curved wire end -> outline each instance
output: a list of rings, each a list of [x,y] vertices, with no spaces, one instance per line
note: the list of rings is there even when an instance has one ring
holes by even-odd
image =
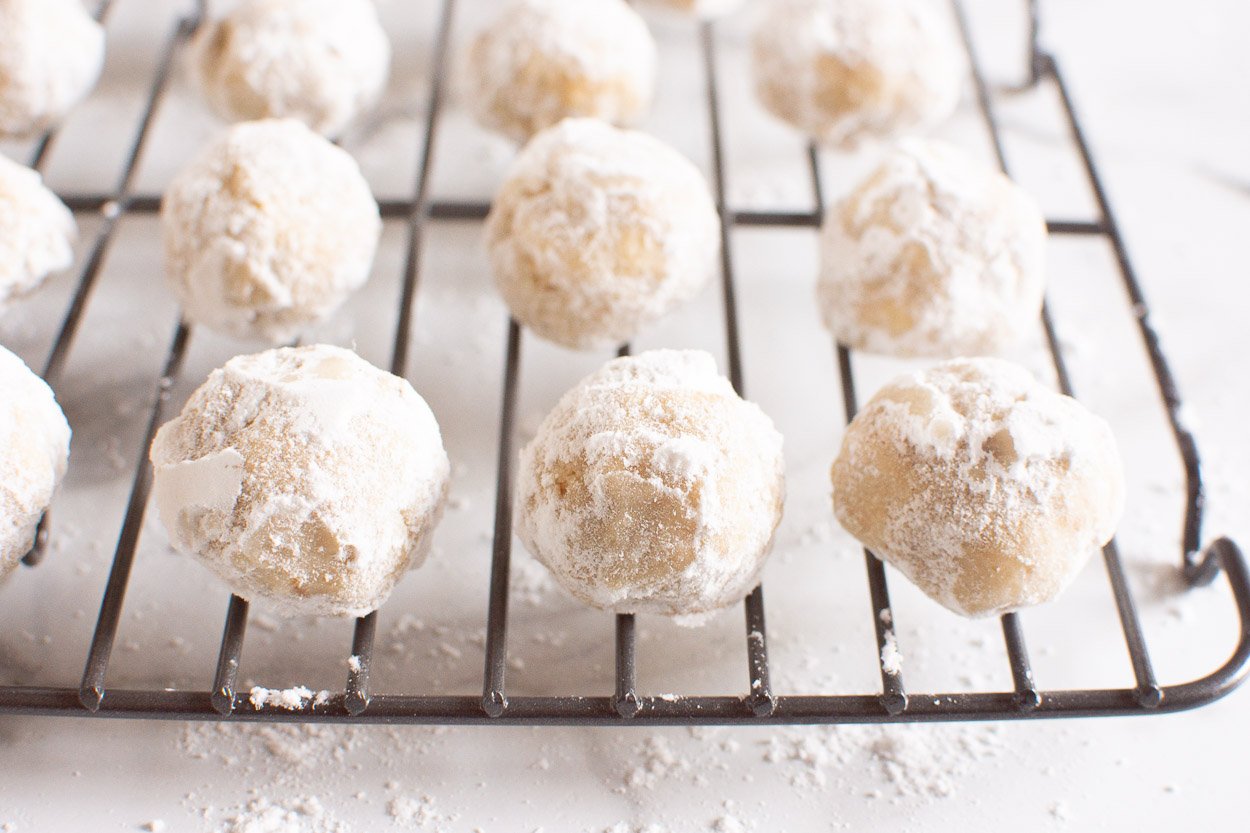
[[[1225,558],[1235,555],[1240,556],[1240,550],[1234,542],[1227,538],[1220,538],[1208,546],[1205,551],[1186,553],[1183,569],[1184,579],[1190,587],[1208,586],[1220,575]]]

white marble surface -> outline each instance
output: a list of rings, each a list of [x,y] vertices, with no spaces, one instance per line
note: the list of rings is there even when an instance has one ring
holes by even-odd
[[[882,830],[1229,829],[1242,817],[1249,693],[1175,717],[912,729],[650,730],[191,727],[167,723],[0,718],[0,830],[220,830],[258,796],[282,802],[316,796],[324,807],[291,829],[522,831]],[[1210,491],[1207,537],[1227,533],[1250,545],[1247,350],[1250,297],[1239,247],[1250,221],[1248,61],[1241,43],[1250,15],[1232,0],[1185,3],[1049,0],[1046,32],[1069,76],[1172,361],[1197,421]],[[840,409],[831,349],[811,306],[816,247],[811,232],[742,231],[735,235],[747,387],[787,436],[791,499],[765,586],[777,691],[874,691],[877,683],[862,560],[828,513],[826,471],[839,439]],[[146,412],[176,310],[162,283],[155,221],[124,219],[57,391],[76,430],[70,478],[56,505],[52,549],[45,564],[0,586],[0,681],[76,685],[140,447]],[[476,693],[480,686],[497,415],[506,320],[472,224],[431,224],[426,237],[409,376],[439,416],[456,467],[451,508],[428,567],[408,577],[381,613],[375,691]],[[1079,393],[1115,425],[1132,485],[1121,543],[1161,680],[1178,682],[1215,667],[1232,647],[1235,620],[1225,587],[1181,594],[1173,577],[1180,523],[1179,470],[1106,247],[1087,240],[1052,246],[1052,297]],[[170,553],[160,526],[148,518],[109,676],[110,686],[208,687],[227,596],[198,566]],[[161,0],[117,0],[103,85],[72,118],[48,163],[48,180],[63,192],[98,190],[114,182],[161,38],[185,4]],[[511,690],[518,693],[611,691],[611,617],[582,609],[545,586],[518,545],[514,567],[527,579],[513,593]],[[1041,687],[1126,685],[1132,682],[1105,576],[1096,561],[1058,603],[1022,615]],[[743,20],[728,25],[721,59],[733,204],[805,207],[802,143],[752,102],[743,57]],[[381,197],[407,194],[413,180],[435,2],[391,0],[383,9],[397,46],[394,76],[379,129],[349,141]],[[997,623],[959,622],[892,576],[906,675],[913,691],[1010,686]],[[647,693],[743,691],[746,681],[740,612],[732,611],[698,632],[641,619],[640,686]],[[253,617],[241,676],[267,686],[341,687],[351,623],[274,620]],[[1011,162],[1054,217],[1085,217],[1091,208],[1045,92],[1003,102]],[[663,25],[661,101],[647,127],[706,166],[709,157],[697,54],[687,27]],[[373,281],[317,339],[356,346],[372,362],[386,364],[404,251],[403,224],[389,223]],[[488,195],[510,151],[450,109],[437,140],[432,186],[436,197]],[[179,70],[135,180],[140,191],[155,192],[213,128]],[[525,339],[521,431],[529,431],[561,391],[607,356],[571,354]],[[73,284],[66,274],[0,322],[0,342],[40,364]],[[701,346],[724,358],[719,294],[714,290],[646,333],[637,346]],[[1021,28],[1015,3],[972,2],[979,40],[998,79],[1015,77]],[[176,403],[213,367],[248,346],[197,332]],[[969,95],[945,135],[978,150],[987,147]],[[866,161],[829,157],[827,185],[835,194]],[[863,359],[862,397],[900,363]],[[461,38],[492,3],[463,0],[455,28]],[[1045,373],[1037,336],[1016,357]],[[83,241],[91,240],[99,221],[82,217]]]

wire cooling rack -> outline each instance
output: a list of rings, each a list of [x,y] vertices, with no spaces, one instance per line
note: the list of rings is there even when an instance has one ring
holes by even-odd
[[[212,690],[127,690],[107,688],[107,674],[153,477],[145,454],[136,470],[127,508],[79,687],[0,686],[0,714],[222,720],[384,723],[572,724],[593,725],[844,723],[979,720],[1166,713],[1216,701],[1244,681],[1250,661],[1250,569],[1235,543],[1224,538],[1202,548],[1203,487],[1196,441],[1179,417],[1181,400],[1058,63],[1037,44],[1037,0],[1031,2],[1030,85],[1053,85],[1097,206],[1097,220],[1048,220],[1050,234],[1101,238],[1111,245],[1183,464],[1187,484],[1181,570],[1189,585],[1209,584],[1224,573],[1239,611],[1239,640],[1231,658],[1210,674],[1193,682],[1163,686],[1157,682],[1115,541],[1102,552],[1136,682],[1134,688],[1041,690],[1034,682],[1021,625],[1014,613],[1002,617],[1001,626],[1014,686],[1010,691],[908,694],[902,674],[880,662],[881,691],[858,694],[787,695],[775,691],[770,679],[763,591],[759,586],[745,600],[746,692],[717,696],[639,696],[635,683],[635,618],[616,615],[614,695],[508,697],[506,682],[514,443],[521,362],[521,331],[514,320],[508,329],[498,450],[497,486],[482,696],[418,696],[370,692],[376,613],[357,619],[344,690],[296,709],[253,706],[237,686],[248,618],[248,602],[230,598]],[[112,192],[64,197],[75,213],[97,212],[103,219],[42,372],[55,390],[121,217],[157,213],[161,197],[134,192],[133,180],[177,57],[204,13],[202,8],[173,27],[164,45],[136,131]],[[434,46],[420,158],[411,198],[382,202],[382,215],[407,221],[407,248],[390,365],[392,373],[405,375],[424,230],[434,221],[482,221],[490,208],[486,203],[431,200],[428,185],[447,79],[448,47],[456,0],[442,0]],[[727,204],[718,83],[716,26],[705,22],[698,31],[709,117],[714,191],[721,219],[724,322],[730,380],[740,393],[744,390],[730,234],[736,226],[818,228],[825,209],[817,148],[807,149],[814,208],[803,212],[737,211]],[[982,72],[961,4],[955,0],[954,11],[973,72],[978,105],[1001,168],[1008,170],[993,96]],[[167,392],[177,381],[192,332],[184,322],[177,327],[168,349],[143,447],[167,417]],[[885,569],[871,553],[864,552],[879,658],[887,643],[890,602]],[[839,345],[837,354],[846,420],[852,419],[857,407],[851,350]],[[1074,393],[1047,305],[1041,322],[1061,390]],[[47,540],[47,516],[25,564],[37,566]],[[30,164],[41,169],[54,135],[38,141]],[[107,17],[114,0],[103,0],[97,15]]]

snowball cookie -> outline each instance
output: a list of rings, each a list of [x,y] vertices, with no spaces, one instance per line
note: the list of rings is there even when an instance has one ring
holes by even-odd
[[[191,48],[193,71],[206,99],[219,116],[232,122],[277,117],[295,117],[323,135],[336,136],[380,98],[389,74],[390,45],[371,0],[246,0],[219,19],[207,21],[198,31]]]
[[[76,225],[70,210],[43,184],[39,174],[0,155],[0,315],[12,301],[38,287],[49,274],[69,268],[73,260],[72,244],[76,234]]]
[[[660,12],[673,12],[687,16],[709,19],[723,16],[738,9],[742,4],[744,0],[639,0],[639,5]]]
[[[1020,340],[1038,321],[1043,300],[1046,222],[1035,200],[1001,173],[952,146],[934,141],[909,140],[892,150],[878,168],[827,214],[822,232],[822,270],[817,293],[825,323],[839,341],[859,349],[902,356],[949,357],[998,353]]]
[[[20,358],[0,346],[0,499],[0,579],[8,574],[31,549],[39,522],[50,503],[67,465],[71,432],[64,415],[47,384],[27,367]]]
[[[1045,388],[1021,367],[996,358],[950,360],[929,370],[898,378],[878,392],[850,424],[832,470],[834,511],[843,526],[875,554],[907,575],[922,591],[954,612],[971,617],[995,615],[1054,599],[1114,532],[1124,506],[1124,480],[1115,442],[1108,424],[1072,399]]]
[[[718,214],[704,178],[694,165],[659,140],[639,132],[622,130],[592,119],[570,119],[537,135],[517,157],[495,199],[485,226],[495,279],[514,316],[543,338],[574,349],[590,349],[629,341],[639,329],[700,292],[714,271],[720,246]]]
[[[161,210],[167,276],[188,320],[237,337],[266,339],[274,343],[290,341],[305,327],[329,318],[369,276],[381,229],[380,211],[354,158],[297,121],[287,119],[237,124],[206,148],[170,183]]]
[[[155,471],[153,492],[160,516],[177,550],[196,556],[244,599],[264,602],[284,615],[361,616],[380,606],[404,571],[425,561],[433,529],[441,517],[450,468],[433,413],[408,382],[377,369],[348,350],[317,344],[299,348],[282,348],[232,359],[193,394],[181,414],[158,431],[150,452]]]
[[[782,437],[758,406],[740,399],[707,353],[699,351],[658,350],[611,361],[565,394],[541,425],[534,440],[522,451],[517,486],[518,508],[517,532],[529,550],[573,596],[597,608],[691,617],[739,602],[756,584],[780,520],[784,495]]]
[[[105,41],[104,30],[86,11],[80,0],[0,0],[0,136],[25,137],[44,131],[60,121],[96,84],[103,64]]]
[[[853,148],[865,140],[887,138],[928,128],[948,118],[960,99],[964,63],[954,31],[931,0],[776,0],[768,4],[754,36],[752,49],[757,94],[770,112],[819,141],[836,147]]]
[[[509,0],[497,18],[476,36],[462,57],[463,96],[480,124],[521,141],[567,117],[593,117],[623,126],[637,121],[650,106],[656,75],[656,46],[644,22],[623,0]]]

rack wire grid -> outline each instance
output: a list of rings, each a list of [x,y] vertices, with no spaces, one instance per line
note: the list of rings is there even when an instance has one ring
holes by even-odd
[[[1250,660],[1250,570],[1237,545],[1224,537],[1202,548],[1203,484],[1195,439],[1180,418],[1181,399],[1056,57],[1039,47],[1037,0],[1031,0],[1030,85],[1053,85],[1099,212],[1091,221],[1048,220],[1050,234],[1103,238],[1112,249],[1182,462],[1186,481],[1181,571],[1189,586],[1210,584],[1223,572],[1236,603],[1240,631],[1232,657],[1207,676],[1183,684],[1159,685],[1114,539],[1102,553],[1136,683],[1132,688],[1042,690],[1035,684],[1020,622],[1014,613],[1000,618],[1013,690],[908,694],[902,674],[880,662],[881,691],[868,694],[778,694],[771,683],[763,589],[757,586],[745,601],[746,693],[717,696],[640,696],[635,685],[636,626],[633,614],[615,617],[615,693],[609,696],[509,696],[506,684],[514,442],[521,361],[521,329],[511,320],[507,333],[482,696],[414,696],[370,691],[377,612],[356,620],[349,672],[343,691],[297,708],[255,707],[239,689],[238,673],[248,619],[248,601],[230,598],[211,690],[122,690],[107,688],[106,677],[152,483],[152,471],[144,454],[138,466],[79,687],[0,686],[0,714],[341,723],[640,725],[858,723],[982,720],[1169,713],[1207,704],[1229,693],[1244,680]],[[132,143],[113,192],[64,197],[74,212],[98,212],[103,218],[41,375],[55,390],[121,216],[157,213],[161,197],[134,192],[133,179],[177,56],[205,13],[202,4],[167,36]],[[405,375],[424,230],[430,222],[484,220],[488,203],[431,200],[428,186],[437,129],[446,92],[448,53],[455,0],[443,0],[438,18],[419,163],[411,199],[382,202],[382,215],[407,221],[406,258],[389,370]],[[721,272],[729,378],[740,394],[744,387],[730,235],[735,227],[819,228],[824,212],[819,153],[809,144],[807,157],[814,207],[804,212],[737,211],[728,204],[718,82],[716,24],[702,22],[698,31],[710,128],[713,191],[721,217]],[[960,0],[953,0],[954,14],[974,78],[977,103],[1000,167],[1008,171],[994,97],[983,73]],[[192,329],[182,322],[170,342],[143,446],[167,417],[167,391],[179,377]],[[891,611],[886,573],[880,560],[864,551],[872,612]],[[1047,304],[1041,319],[1060,389],[1071,396],[1074,391]],[[836,347],[846,420],[853,418],[857,406],[851,349]],[[50,517],[45,517],[25,564],[34,567],[43,556]],[[37,142],[30,165],[40,170],[55,135],[50,132]],[[886,616],[873,615],[878,658],[887,641]],[[104,20],[115,0],[103,0],[96,15]]]

